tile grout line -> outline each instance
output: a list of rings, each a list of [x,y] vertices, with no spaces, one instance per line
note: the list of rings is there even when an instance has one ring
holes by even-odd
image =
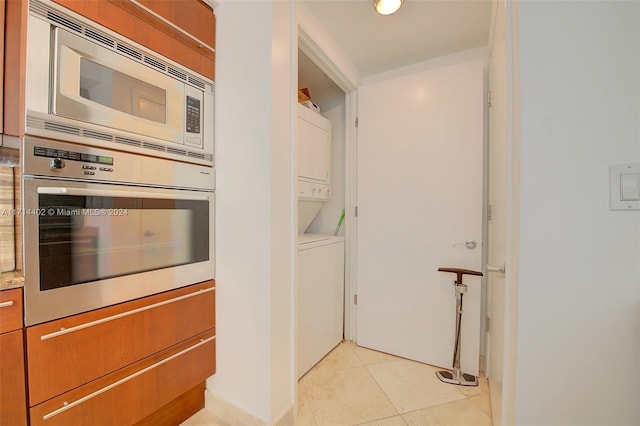
[[[409,411],[401,414],[398,408],[387,394],[371,372],[368,364],[365,364],[368,373],[374,381],[378,387],[397,412],[397,416],[398,416],[402,419],[403,423],[407,424],[407,423],[403,416],[406,414],[438,406],[443,405],[463,399],[467,399],[467,396],[458,390],[454,389],[456,392],[462,396],[462,398],[457,400],[434,405],[429,407],[424,407],[414,410]],[[371,364],[375,365],[382,364],[388,362],[394,362],[400,360],[409,360],[406,358],[399,357],[392,355],[395,359],[390,360],[379,363]],[[390,417],[379,418],[371,421],[376,421],[396,416],[388,416]],[[356,357],[360,359],[357,354],[356,350]],[[431,366],[429,364],[425,364]]]
[[[406,414],[412,413],[441,406],[459,401],[466,400],[475,408],[479,410],[482,414],[488,417],[493,424],[493,416],[488,415],[478,407],[470,401],[471,397],[481,396],[482,394],[487,392],[480,391],[480,393],[475,395],[467,395],[455,388],[452,389],[457,392],[461,397],[461,398],[452,401],[444,402],[429,406],[416,409],[401,413],[386,393],[369,369],[369,365],[365,365],[368,373],[385,396],[391,403],[391,404],[398,413],[397,415],[401,417],[404,423],[407,424],[403,416]],[[373,421],[381,420],[386,418],[395,417],[395,416],[381,418],[372,420]],[[405,358],[397,357],[400,360],[405,360]],[[387,362],[392,362],[397,360],[384,361]],[[428,366],[435,367],[428,364],[423,364]],[[382,364],[380,362],[372,365]]]
[[[402,413],[400,415],[401,417],[406,414],[415,413],[421,411],[430,409],[443,406],[449,404],[466,400],[476,409],[483,415],[489,418],[493,425],[493,416],[488,415],[478,407],[470,401],[471,396],[466,396],[465,394],[464,398],[446,402],[439,403],[431,406],[420,408]],[[481,395],[482,394],[473,395],[473,397]],[[403,419],[404,422],[404,416]]]
[[[307,387],[304,383],[300,380],[298,385],[303,387],[303,392],[309,405],[309,409],[313,423],[314,426],[318,426],[318,423],[315,417],[314,411],[312,405],[311,399],[308,392]],[[294,420],[294,425],[295,423],[295,418]],[[298,403],[299,405],[299,400]]]
[[[353,348],[347,347],[350,341],[344,340],[344,339],[334,348],[317,363],[308,371],[305,375],[307,374],[317,367],[330,356],[330,354],[337,350],[341,345],[345,345],[345,350],[352,352],[355,357],[360,363],[362,365],[343,368],[336,368],[335,371],[344,371],[353,370],[359,368],[366,367],[363,361],[358,357],[356,352]],[[307,401],[309,402],[309,408],[311,412],[311,416],[315,426],[322,426],[319,425],[314,412],[314,407],[310,397],[309,396],[309,390],[307,389],[307,385],[303,384],[305,393],[307,397]],[[302,378],[298,380],[302,383],[302,379]],[[367,371],[369,373],[368,368]]]
[[[351,367],[339,369],[342,371],[350,370],[364,367],[368,375],[373,381],[382,394],[387,400],[391,406],[397,413],[391,416],[372,419],[368,420],[363,423],[359,423],[356,425],[360,425],[375,421],[392,417],[401,416],[401,415],[395,405],[381,387],[379,383],[371,373],[369,369],[367,364],[358,356],[355,342],[347,343],[348,341],[344,340],[343,343],[349,346],[345,349],[351,352],[360,363],[362,365]],[[322,426],[317,423],[314,415],[314,422],[316,422],[316,426]],[[310,405],[312,405],[311,401],[309,400]],[[402,419],[403,423],[407,423]],[[389,361],[395,361],[394,359]],[[313,408],[312,410],[312,416],[313,414]],[[380,363],[374,363],[377,364],[382,364]]]
[[[402,418],[402,414],[398,414],[398,415],[383,417],[371,420],[364,423],[359,423],[351,426],[360,426],[365,425],[372,422],[389,419],[396,417],[400,417],[404,424],[407,425],[407,424],[403,417]]]
[[[358,355],[356,350],[357,344],[353,342],[354,347],[351,348],[351,349],[356,357],[362,364],[365,368],[369,376],[373,381],[396,412],[396,415],[373,419],[363,423],[359,423],[359,425],[369,423],[373,421],[377,421],[388,418],[399,416],[402,418],[403,423],[407,424],[406,423],[400,414],[398,409],[393,402],[382,388],[379,382],[375,378],[369,369],[369,365],[364,362]],[[380,362],[373,365],[381,364],[386,362],[390,362],[395,360]]]
[[[398,415],[402,417],[402,415],[399,411],[398,408],[384,390],[373,374],[371,372],[368,365],[365,365],[368,374],[373,380],[376,385],[387,399],[396,412],[396,415]],[[372,421],[379,420],[383,418],[373,419]],[[405,424],[406,424],[406,420],[405,422],[403,417],[402,419]],[[395,417],[393,416],[388,416],[391,417]]]

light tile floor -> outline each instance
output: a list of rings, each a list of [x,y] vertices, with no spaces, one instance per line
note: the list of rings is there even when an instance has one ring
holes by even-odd
[[[340,426],[344,425],[385,426],[492,426],[488,383],[485,377],[481,377],[479,387],[467,387],[451,385],[440,382],[435,375],[438,368],[360,347],[351,342],[344,341],[340,344],[302,378],[299,383],[297,426]],[[183,425],[228,426],[205,409],[186,421]]]
[[[345,341],[339,345],[301,379],[299,383],[299,409],[296,426],[374,425],[381,426],[429,425],[464,426],[491,426],[491,412],[487,379],[481,376],[479,387],[467,387],[444,384],[434,375],[438,368],[367,349]]]
[[[180,426],[231,426],[226,423],[210,412],[206,408],[201,410],[181,424]]]

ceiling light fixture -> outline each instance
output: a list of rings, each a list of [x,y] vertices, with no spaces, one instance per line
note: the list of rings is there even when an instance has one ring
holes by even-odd
[[[382,15],[388,15],[392,14],[398,10],[401,6],[404,0],[373,0],[374,7],[377,12]]]

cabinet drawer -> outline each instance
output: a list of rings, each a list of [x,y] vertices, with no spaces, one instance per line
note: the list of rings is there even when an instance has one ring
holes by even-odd
[[[21,329],[23,325],[23,315],[22,288],[17,288],[15,289],[0,291],[0,333]]]
[[[27,328],[27,349],[29,401],[32,406],[117,370],[215,327],[215,293],[214,280],[203,283],[46,323]]]
[[[30,425],[131,425],[143,419],[204,381],[215,372],[215,335],[210,331],[112,374],[71,391],[31,408],[30,413]]]
[[[0,425],[6,425],[17,426],[26,425],[27,412],[26,411],[26,401],[24,367],[23,346],[23,338],[22,331],[18,330],[0,335]]]
[[[215,48],[215,16],[213,10],[201,0],[178,1],[174,0],[137,0],[137,2],[150,10],[154,13],[169,21],[198,40],[209,45],[209,47]]]

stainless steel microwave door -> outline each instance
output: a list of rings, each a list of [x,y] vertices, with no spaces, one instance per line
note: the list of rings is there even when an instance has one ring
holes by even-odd
[[[185,114],[185,84],[157,71],[60,28],[56,28],[54,32],[55,44],[54,84],[52,110],[55,115],[100,125],[115,129],[156,138],[180,144],[184,142],[183,118]]]
[[[80,82],[79,93],[81,97],[109,108],[140,118],[165,124],[167,120],[166,115],[167,104],[166,100],[167,94],[166,90],[84,58],[80,58]]]

